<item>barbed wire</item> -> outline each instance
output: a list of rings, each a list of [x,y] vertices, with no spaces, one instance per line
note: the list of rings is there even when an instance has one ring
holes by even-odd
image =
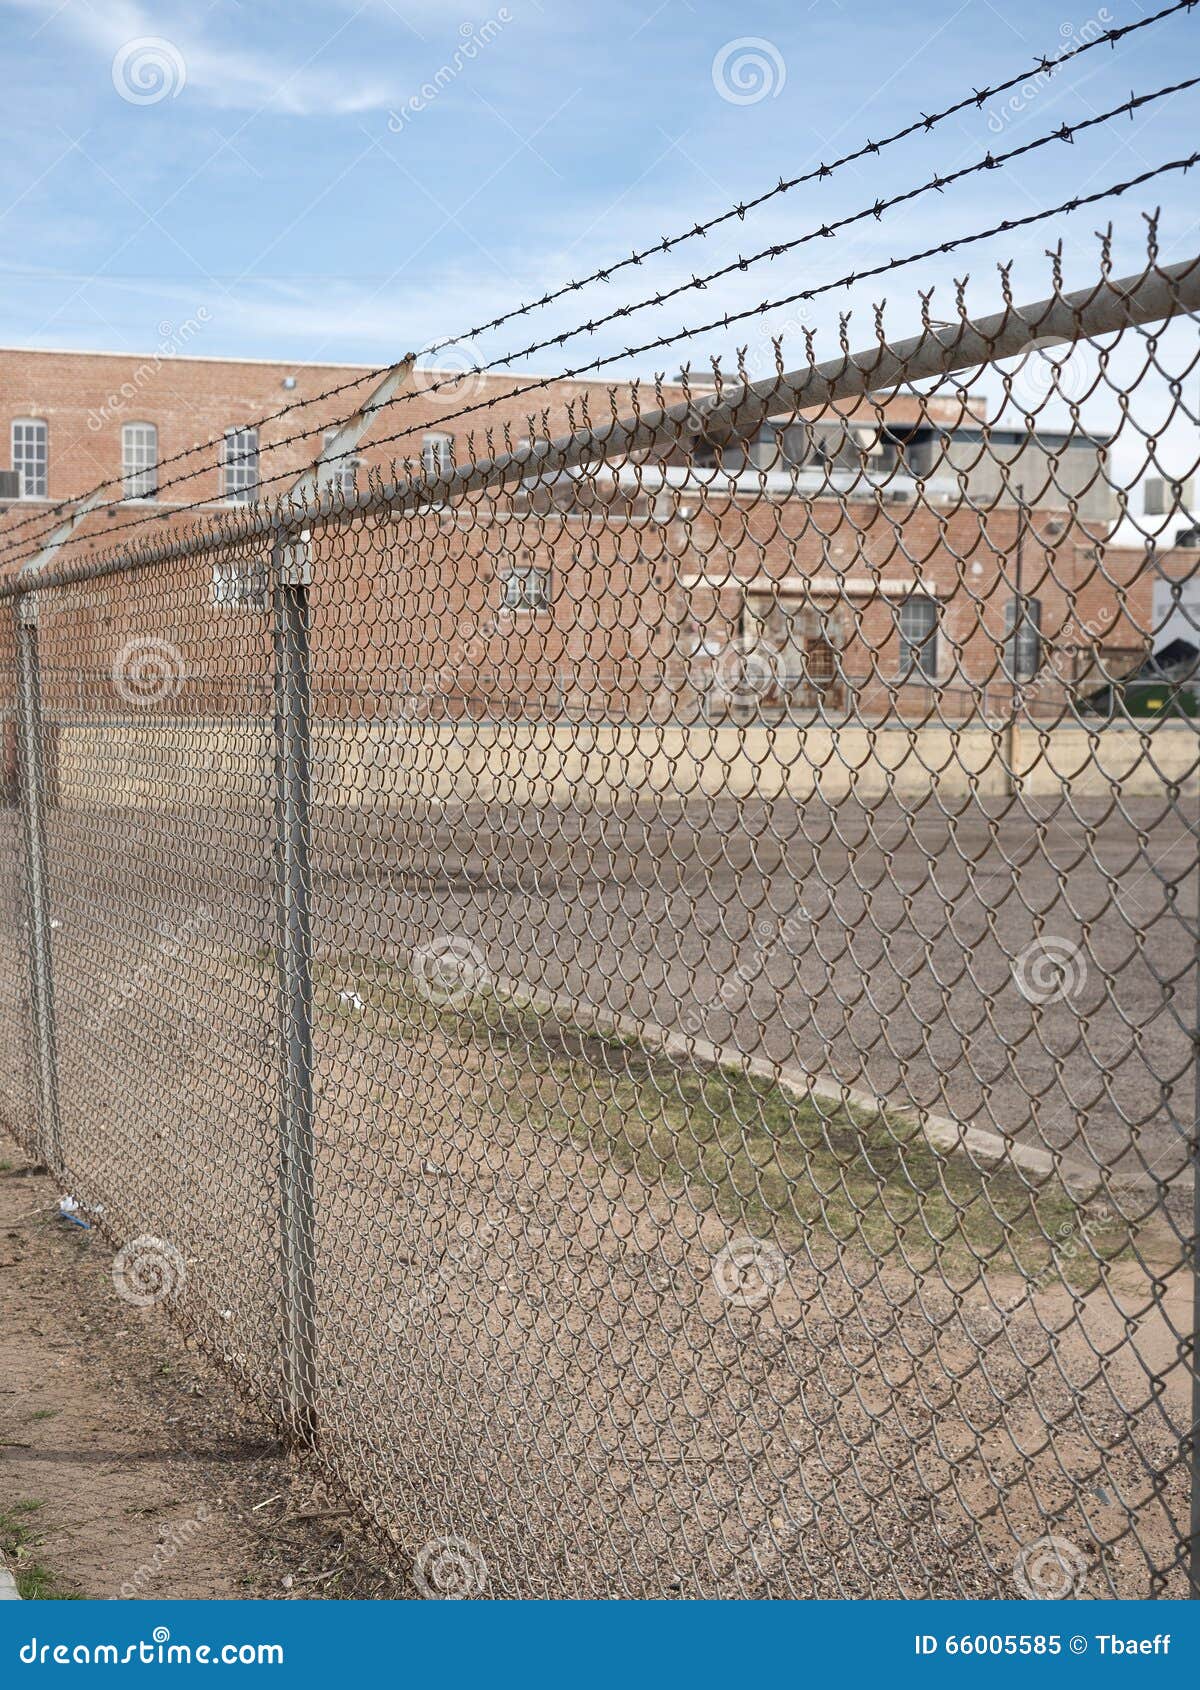
[[[621,306],[599,318],[509,352],[486,364],[422,387],[419,397],[428,397],[462,381],[466,375],[481,376],[499,367],[552,347],[560,347],[582,333],[593,334],[610,323],[630,317],[638,311],[656,307],[736,273],[747,273],[754,264],[774,260],[816,239],[835,237],[838,232],[872,218],[878,221],[887,211],[934,191],[939,192],[965,178],[1002,167],[1013,160],[1056,142],[1072,144],[1078,134],[1133,112],[1153,102],[1200,85],[1199,75],[1140,96],[1132,93],[1127,100],[1105,112],[1095,114],[1072,125],[1064,121],[1053,130],[995,156],[989,151],[983,158],[946,175],[937,175],[921,184],[780,243],[773,244],[658,294]],[[158,484],[158,493],[210,473],[210,464]],[[0,548],[0,564],[24,545],[10,530]],[[376,414],[419,396],[407,389],[379,403]],[[306,431],[269,444],[262,452],[277,452],[309,437]],[[294,469],[259,479],[259,488],[296,477]],[[326,458],[326,466],[357,458],[357,446]],[[423,424],[373,442],[378,446],[420,431],[428,425]],[[544,385],[579,375],[578,369],[537,380]],[[211,505],[211,499],[176,507],[172,515]],[[441,428],[464,413],[459,412],[438,419]],[[505,398],[519,397],[531,388],[519,387]],[[496,401],[493,395],[475,409],[488,407]],[[846,284],[838,281],[827,285],[821,291]],[[157,520],[161,513],[153,513],[148,520]]]
[[[1198,0],[1173,0],[1172,4],[1136,21],[1109,29],[1052,57],[1040,55],[1032,68],[983,89],[976,89],[933,114],[921,113],[919,117],[877,141],[868,138],[862,145],[839,157],[789,179],[781,178],[774,186],[672,236],[666,236],[644,248],[560,286],[533,300],[511,309],[475,327],[433,342],[418,353],[423,358],[481,336],[600,281],[607,283],[620,272],[708,233],[736,218],[743,222],[748,213],[799,186],[826,179],[850,164],[872,157],[916,134],[927,133],[950,118],[970,108],[982,109],[982,105],[1037,75],[1051,75],[1062,66],[1105,44],[1114,48],[1123,39],[1180,12],[1191,12]],[[274,421],[324,403],[382,376],[395,366],[395,361],[368,369],[309,398],[292,401],[241,426],[260,430]],[[97,497],[106,487],[124,485],[124,473],[105,478],[83,493],[73,495],[6,527],[4,538],[9,541],[33,524],[42,524],[41,535],[47,535],[58,519],[84,500]],[[154,467],[161,470],[217,447],[224,436],[215,436],[162,460]],[[310,437],[311,428],[269,444],[264,450],[275,451]],[[586,329],[586,324],[568,334],[543,341],[534,350],[561,343]],[[530,354],[528,350],[512,352],[503,360],[493,360],[488,369]],[[178,486],[195,475],[171,478],[165,486]],[[7,544],[0,548],[0,561],[18,548]],[[394,403],[417,397],[413,392],[395,396]],[[966,172],[959,172],[943,180],[943,186]],[[597,328],[620,313],[597,320]],[[936,181],[912,192],[926,192]],[[909,194],[888,202],[895,205]],[[667,300],[682,289],[663,295]],[[436,387],[422,388],[422,396]],[[1043,137],[1042,146],[1055,136]],[[995,168],[984,163],[974,168]],[[874,208],[857,216],[872,215]],[[194,474],[207,473],[208,465]],[[627,314],[641,307],[629,307]]]
[[[696,336],[727,329],[737,322],[891,273],[910,265],[1058,217],[1121,195],[1169,173],[1189,171],[1200,162],[1200,151],[1149,169],[1125,181],[1072,198],[1047,209],[1004,220],[985,229],[945,241],[834,280],[748,307],[609,354],[550,376],[534,378],[509,397],[542,391],[562,380],[571,380],[624,358],[634,358]],[[451,491],[444,476],[410,478],[408,492],[423,486]],[[448,414],[443,424],[490,408],[495,402],[490,398]],[[171,518],[212,509],[213,500],[201,500],[172,509]],[[380,438],[375,445],[386,445],[421,432],[425,425],[420,424]],[[151,512],[124,526],[120,537],[147,523],[163,521],[163,513]],[[262,479],[259,488],[296,477],[293,469]],[[97,535],[76,534],[64,541],[64,548],[86,542],[94,546]]]

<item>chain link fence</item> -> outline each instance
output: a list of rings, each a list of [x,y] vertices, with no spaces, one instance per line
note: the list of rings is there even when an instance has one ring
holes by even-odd
[[[115,1292],[168,1307],[335,1477],[431,1593],[535,1597],[1195,1595],[1196,1401],[1197,541],[1184,484],[1199,455],[1195,398],[1200,265],[1159,265],[1026,307],[940,325],[794,370],[634,396],[633,411],[356,492],[349,483],[233,510],[156,545],[42,562],[0,589],[5,743],[0,1113],[116,1248]],[[1150,476],[1166,503],[1153,523],[1140,510]]]

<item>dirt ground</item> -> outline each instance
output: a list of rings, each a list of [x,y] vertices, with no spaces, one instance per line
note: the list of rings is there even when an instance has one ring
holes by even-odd
[[[392,1539],[402,1572],[429,1541],[468,1543],[496,1596],[1012,1596],[1031,1551],[1091,1596],[1181,1595],[1191,1287],[1179,1252],[1192,1201],[1184,1166],[1193,1054],[1182,1016],[1194,982],[1194,860],[1176,813],[952,817],[723,807],[693,818],[663,804],[614,817],[486,810],[452,819],[322,813],[314,822],[313,939],[324,988],[315,1034],[315,1406],[327,1464]],[[269,814],[57,812],[51,821],[57,1063],[65,1159],[76,1195],[119,1241],[169,1239],[188,1269],[174,1313],[245,1380],[270,1377],[279,1349],[279,1143]],[[580,1124],[612,1069],[627,1079],[629,1052],[589,1052],[575,1080],[550,1065],[536,1095],[522,1090],[545,1046],[450,1040],[437,1010],[398,1030],[373,1012],[372,969],[400,968],[434,938],[462,943],[498,978],[845,1077],[1140,1180],[1127,1209],[1163,1235],[1136,1241],[1087,1296],[1040,1269],[1048,1243],[1068,1258],[1090,1250],[1089,1216],[1076,1217],[1014,1274],[988,1254],[966,1274],[927,1262],[931,1215],[896,1221],[907,1184],[834,1169],[820,1227],[785,1244],[738,1213],[733,1237],[701,1188],[738,1190],[769,1221],[792,1202],[716,1132],[695,1139],[697,1178],[681,1185],[675,1146],[657,1168]],[[265,1425],[170,1335],[164,1319],[113,1298],[107,1250],[45,1215],[55,1195],[43,1181],[5,1176],[24,1302],[6,1323],[30,1394],[3,1460],[22,1467],[3,1505],[31,1501],[46,1567],[98,1595],[150,1567],[151,1591],[191,1567],[245,1591],[397,1594],[340,1535],[292,1539],[338,1500],[298,1491]],[[14,1123],[35,1117],[19,928],[13,918],[0,959],[0,1110]],[[1090,958],[1078,1004],[1026,999],[1006,960],[1033,935],[1035,913]],[[780,1277],[762,1305],[731,1299],[713,1263],[762,1248]],[[153,1560],[160,1530],[196,1521],[199,1504],[213,1510],[163,1572]],[[676,1080],[655,1070],[637,1099],[653,1123]],[[86,1509],[91,1548],[70,1565],[72,1534]],[[87,1380],[96,1416],[75,1427]]]
[[[160,1309],[133,1307],[113,1294],[110,1248],[96,1235],[59,1219],[54,1184],[4,1135],[0,1135],[0,1533],[1,1551],[27,1597],[174,1599],[403,1596],[412,1592],[403,1577],[380,1569],[372,1546],[354,1529],[341,1501],[303,1464],[285,1454],[266,1419],[239,1399],[215,1368],[188,1346]]]

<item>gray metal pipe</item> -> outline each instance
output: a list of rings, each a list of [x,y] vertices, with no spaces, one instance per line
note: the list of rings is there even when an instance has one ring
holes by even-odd
[[[310,826],[311,716],[308,587],[296,558],[305,548],[281,541],[272,552],[274,687],[275,691],[277,980],[280,1055],[279,1134],[281,1216],[283,1408],[288,1429],[300,1442],[312,1442],[316,1429],[316,1302],[314,1176]]]
[[[691,437],[712,440],[750,436],[772,415],[886,391],[897,385],[942,376],[1022,353],[1035,340],[1039,346],[1063,344],[1200,311],[1200,256],[1187,261],[1060,295],[947,328],[931,328],[894,346],[880,345],[753,384],[733,384],[719,394],[625,418],[550,441],[526,443],[513,452],[475,462],[442,475],[411,477],[353,497],[318,500],[281,509],[272,503],[235,517],[223,512],[209,532],[40,577],[42,584],[65,584],[212,552],[213,547],[256,537],[276,539],[281,532],[306,522],[336,523],[369,512],[401,507],[410,511],[482,488]],[[19,579],[0,584],[0,601],[28,589]]]

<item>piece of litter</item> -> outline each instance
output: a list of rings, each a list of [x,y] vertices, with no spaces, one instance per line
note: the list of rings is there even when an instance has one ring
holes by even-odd
[[[73,1197],[65,1196],[59,1199],[58,1206],[60,1218],[69,1223],[85,1230],[91,1230],[90,1223],[83,1218],[78,1212],[78,1203]]]
[[[361,1012],[364,1007],[364,1002],[360,994],[354,990],[340,990],[339,995],[339,1002],[351,1008],[356,1012]]]

